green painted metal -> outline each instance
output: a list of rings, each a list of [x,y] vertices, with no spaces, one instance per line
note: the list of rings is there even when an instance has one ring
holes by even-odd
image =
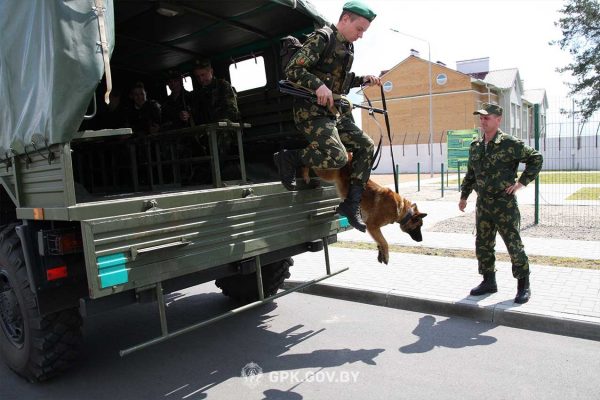
[[[540,126],[540,115],[539,104],[534,104],[534,135],[535,133],[534,145],[536,150],[539,150]],[[540,204],[540,196],[539,179],[539,175],[535,180],[535,197],[534,220],[534,224],[539,224]]]
[[[444,163],[441,163],[441,174],[440,172],[441,180],[441,196],[443,199],[444,195]]]
[[[154,284],[159,281],[183,275],[262,254],[335,234],[344,229],[346,225],[333,213],[339,201],[332,187],[290,193],[278,185],[284,191],[261,195],[259,190],[255,190],[256,196],[202,202],[199,192],[196,204],[162,209],[162,199],[157,199],[158,208],[143,212],[118,215],[113,211],[112,216],[81,221],[90,297],[96,298],[120,291]],[[108,288],[99,284],[96,272],[97,257],[109,256],[118,253],[125,253],[129,270],[129,281],[122,285]],[[206,193],[218,191],[222,194],[229,194],[233,189],[226,190],[214,189]]]
[[[477,138],[479,134],[477,130],[470,129],[472,130],[449,130],[447,133],[447,150],[448,154],[447,165],[448,170],[453,169],[453,170],[458,168],[458,162],[466,164],[468,157],[468,152],[472,141]]]
[[[457,190],[460,191],[461,183],[461,165],[462,165],[460,161],[458,161],[457,164],[457,179],[458,183],[457,186]]]
[[[162,335],[146,342],[119,351],[120,356],[123,357],[135,352],[156,344],[160,343],[197,329],[221,320],[238,314],[244,311],[252,309],[275,300],[281,297],[300,290],[319,282],[337,275],[350,269],[347,267],[339,270],[301,284],[292,288],[280,292],[274,295],[231,310],[209,319],[186,327],[170,333],[165,333],[164,330]]]

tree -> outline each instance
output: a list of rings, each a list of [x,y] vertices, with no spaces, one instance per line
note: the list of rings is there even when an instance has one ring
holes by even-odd
[[[576,102],[580,109],[582,120],[588,120],[596,110],[600,109],[600,2],[596,0],[568,0],[560,11],[563,15],[555,25],[561,28],[563,37],[561,40],[551,42],[552,45],[558,45],[563,50],[567,49],[575,61],[565,66],[556,70],[561,73],[569,70],[577,82],[568,84],[571,95],[580,98]]]

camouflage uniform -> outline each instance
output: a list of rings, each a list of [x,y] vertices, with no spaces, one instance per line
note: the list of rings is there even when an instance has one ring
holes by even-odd
[[[353,152],[351,183],[364,186],[369,179],[372,163],[374,145],[372,139],[356,126],[350,110],[338,116],[327,108],[304,99],[294,98],[294,120],[297,128],[305,134],[310,145],[300,152],[300,157],[304,165],[317,168],[342,168],[347,162],[347,151]],[[364,79],[349,72],[353,61],[353,45],[338,32],[335,26],[330,26],[333,31],[330,40],[335,40],[335,46],[329,54],[325,54],[328,38],[320,32],[313,33],[298,52],[292,57],[285,70],[288,80],[312,90],[317,90],[323,83],[335,94],[346,94],[350,87],[360,86]]]
[[[211,123],[227,119],[233,121],[239,121],[240,116],[237,103],[237,96],[231,84],[225,80],[214,78],[209,85],[196,88],[193,93],[193,114],[195,123],[200,124]]]
[[[529,264],[520,235],[520,216],[516,196],[506,193],[505,189],[515,183],[519,162],[525,163],[526,167],[518,181],[525,186],[536,178],[542,167],[543,159],[541,153],[514,137],[499,130],[494,137],[486,146],[483,138],[473,141],[470,148],[467,172],[461,186],[461,199],[467,199],[474,188],[477,193],[476,212],[476,254],[478,261],[480,274],[491,273],[495,272],[495,243],[496,235],[498,231],[507,248],[511,259],[513,276],[518,279],[524,278],[529,275]]]
[[[190,121],[182,121],[179,114],[183,111],[190,111],[190,108],[192,101],[191,93],[189,93],[182,88],[179,96],[175,97],[174,93],[170,94],[163,103],[161,107],[162,114],[162,123],[161,130],[180,129],[190,126]]]
[[[240,115],[237,103],[237,96],[235,91],[229,82],[223,79],[218,79],[214,77],[209,85],[203,86],[199,85],[193,92],[193,104],[192,113],[195,124],[201,124],[212,123],[225,120],[236,122],[240,120]],[[220,132],[217,138],[221,168],[222,170],[225,158],[230,152],[236,137],[236,132],[232,130]]]

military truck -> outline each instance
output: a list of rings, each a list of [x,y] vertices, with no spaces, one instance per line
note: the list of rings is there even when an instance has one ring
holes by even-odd
[[[254,307],[288,293],[279,291],[292,263],[292,256],[308,251],[324,251],[327,273],[316,281],[332,276],[327,254],[327,245],[336,241],[336,234],[349,228],[346,220],[334,213],[338,201],[334,187],[324,185],[288,193],[279,182],[271,155],[280,149],[305,146],[304,138],[294,129],[290,97],[279,93],[276,83],[281,79],[280,38],[291,34],[299,37],[326,23],[309,2],[299,0],[163,1],[78,0],[1,3],[0,24],[5,40],[0,43],[0,324],[1,357],[11,369],[31,381],[41,381],[61,373],[74,363],[82,346],[82,323],[87,316],[136,303],[155,301],[161,326],[156,338],[121,351],[122,356],[230,315],[226,313],[175,332],[168,329],[163,295],[214,280],[224,293],[240,302],[239,310]],[[231,80],[231,72],[246,61],[264,66],[262,84],[237,92],[241,121],[217,121],[137,136],[128,126],[99,127],[96,122],[107,107],[105,101],[120,88],[126,101],[126,88],[139,81],[143,82],[150,98],[160,99],[166,96],[164,72],[175,67],[188,74],[197,58],[210,58],[216,76]]]

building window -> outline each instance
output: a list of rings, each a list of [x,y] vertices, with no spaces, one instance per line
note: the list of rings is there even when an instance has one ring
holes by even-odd
[[[264,62],[264,58],[261,56],[257,56],[252,58],[231,64],[229,67],[229,71],[232,85],[238,92],[244,91],[265,86],[267,81]]]
[[[510,108],[510,131],[511,135],[516,136],[516,120],[515,116],[516,110],[516,105],[513,103],[511,103]]]
[[[515,105],[515,119],[516,135],[517,137],[522,138],[521,119],[521,106],[519,105]]]
[[[523,126],[522,129],[523,139],[525,139],[529,140],[530,136],[529,115],[528,116],[530,109],[529,107],[523,107],[522,117],[521,118]]]

